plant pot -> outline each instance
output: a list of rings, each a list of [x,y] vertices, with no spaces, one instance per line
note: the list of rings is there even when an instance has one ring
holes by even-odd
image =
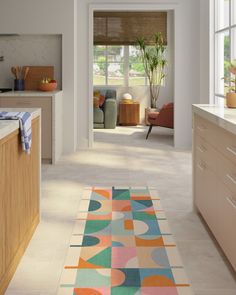
[[[145,108],[145,123],[147,126],[151,124],[148,122],[148,113],[152,112],[156,112],[159,110],[157,108],[153,108],[147,107],[149,108]]]
[[[233,93],[227,93],[226,98],[226,104],[228,108],[236,108],[236,93],[232,92]]]

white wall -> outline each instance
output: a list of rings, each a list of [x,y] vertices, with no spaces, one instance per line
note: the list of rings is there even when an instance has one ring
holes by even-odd
[[[209,0],[201,0],[200,3],[200,20],[201,18],[200,25],[200,48],[199,46],[200,54],[200,102],[203,103],[209,103],[210,98],[211,94],[210,85],[210,75],[211,77],[210,68],[210,53],[211,49],[210,38],[210,33],[211,29],[210,24],[210,17],[209,19],[210,11],[210,5]]]
[[[213,103],[214,101],[214,43],[213,27],[214,23],[214,15],[213,4],[214,0],[200,0],[200,103]]]
[[[8,34],[12,33],[23,34],[62,34],[62,76],[63,84],[64,118],[64,126],[63,130],[64,142],[64,152],[72,152],[76,149],[77,127],[77,114],[75,97],[76,69],[75,61],[76,47],[74,35],[75,35],[75,17],[74,0],[69,1],[65,0],[0,0],[0,34]]]
[[[175,87],[174,91],[175,97],[175,146],[179,148],[191,147],[192,129],[192,121],[191,104],[200,102],[200,54],[199,50],[200,36],[200,0],[177,0],[173,3],[162,0],[150,1],[150,7],[157,7],[157,10],[166,7],[174,7],[176,12],[175,17],[175,68],[176,72],[175,79]],[[143,6],[143,9],[148,9],[149,1],[137,0],[115,0],[111,1],[105,0],[80,0],[78,3],[78,38],[80,42],[78,49],[78,61],[79,77],[78,82],[79,104],[78,108],[79,114],[78,118],[79,134],[80,140],[79,144],[82,146],[88,146],[89,130],[89,125],[88,121],[89,111],[88,99],[93,99],[89,97],[89,59],[89,53],[91,49],[88,45],[89,32],[88,28],[89,16],[89,5],[92,4],[98,7],[100,3],[104,7],[120,7],[121,10],[125,7],[135,10],[139,6]],[[92,109],[92,100],[90,106]]]
[[[17,36],[0,36],[0,56],[4,56],[4,61],[0,63],[0,87],[6,87],[12,88],[14,83],[14,78],[10,70],[12,66],[24,66],[28,65],[33,66],[54,66],[54,79],[56,79],[58,83],[58,88],[61,89],[62,85],[62,79],[61,75],[62,71],[62,40],[61,35],[21,35]]]

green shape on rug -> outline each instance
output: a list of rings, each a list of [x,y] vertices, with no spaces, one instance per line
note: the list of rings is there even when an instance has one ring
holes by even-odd
[[[111,268],[111,249],[112,248],[108,247],[88,260],[87,261],[95,265],[101,266],[105,268]]]
[[[98,270],[94,269],[78,269],[77,274],[76,281],[74,287],[77,288],[81,288],[86,287],[90,288],[95,287],[109,287],[110,285],[111,270],[107,269],[102,269]]]
[[[140,221],[147,220],[157,220],[155,213],[153,216],[153,214],[149,214],[146,212],[134,212],[136,211],[132,212],[133,216],[133,219],[136,220],[142,220]]]
[[[112,192],[112,199],[115,200],[130,200],[130,193],[129,189],[114,189],[113,187]]]
[[[140,287],[112,287],[111,291],[111,295],[137,295],[141,293],[137,292],[140,290]]]
[[[89,234],[98,232],[103,230],[105,235],[105,233],[110,234],[108,226],[110,225],[111,221],[109,220],[87,220],[86,223],[84,234]]]

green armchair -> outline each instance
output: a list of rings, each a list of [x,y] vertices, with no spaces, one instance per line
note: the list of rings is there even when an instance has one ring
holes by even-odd
[[[109,129],[114,129],[116,128],[117,120],[117,110],[116,91],[111,89],[104,90],[106,89],[95,89],[99,91],[100,91],[101,94],[105,96],[105,100],[102,106],[94,106],[93,112],[93,116],[94,128],[97,129],[104,129],[102,128]]]

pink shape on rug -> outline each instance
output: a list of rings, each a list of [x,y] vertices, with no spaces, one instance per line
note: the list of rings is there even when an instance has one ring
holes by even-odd
[[[141,289],[142,295],[173,295],[178,295],[178,291],[177,291],[176,287],[142,287]]]
[[[127,267],[128,262],[132,260],[133,258],[137,256],[136,248],[134,247],[116,247],[112,248],[112,267],[115,268],[123,268]],[[136,268],[139,266],[137,265],[132,265],[132,267]],[[135,263],[135,262],[136,261],[132,262]],[[129,267],[131,267],[130,265]]]
[[[153,212],[154,211],[154,207],[152,206],[144,209],[137,210],[137,212],[151,212],[149,211]]]
[[[111,295],[110,288],[105,288],[107,287],[101,288],[99,288],[95,287],[97,288],[91,287],[93,288],[75,288],[74,291],[74,295]]]

